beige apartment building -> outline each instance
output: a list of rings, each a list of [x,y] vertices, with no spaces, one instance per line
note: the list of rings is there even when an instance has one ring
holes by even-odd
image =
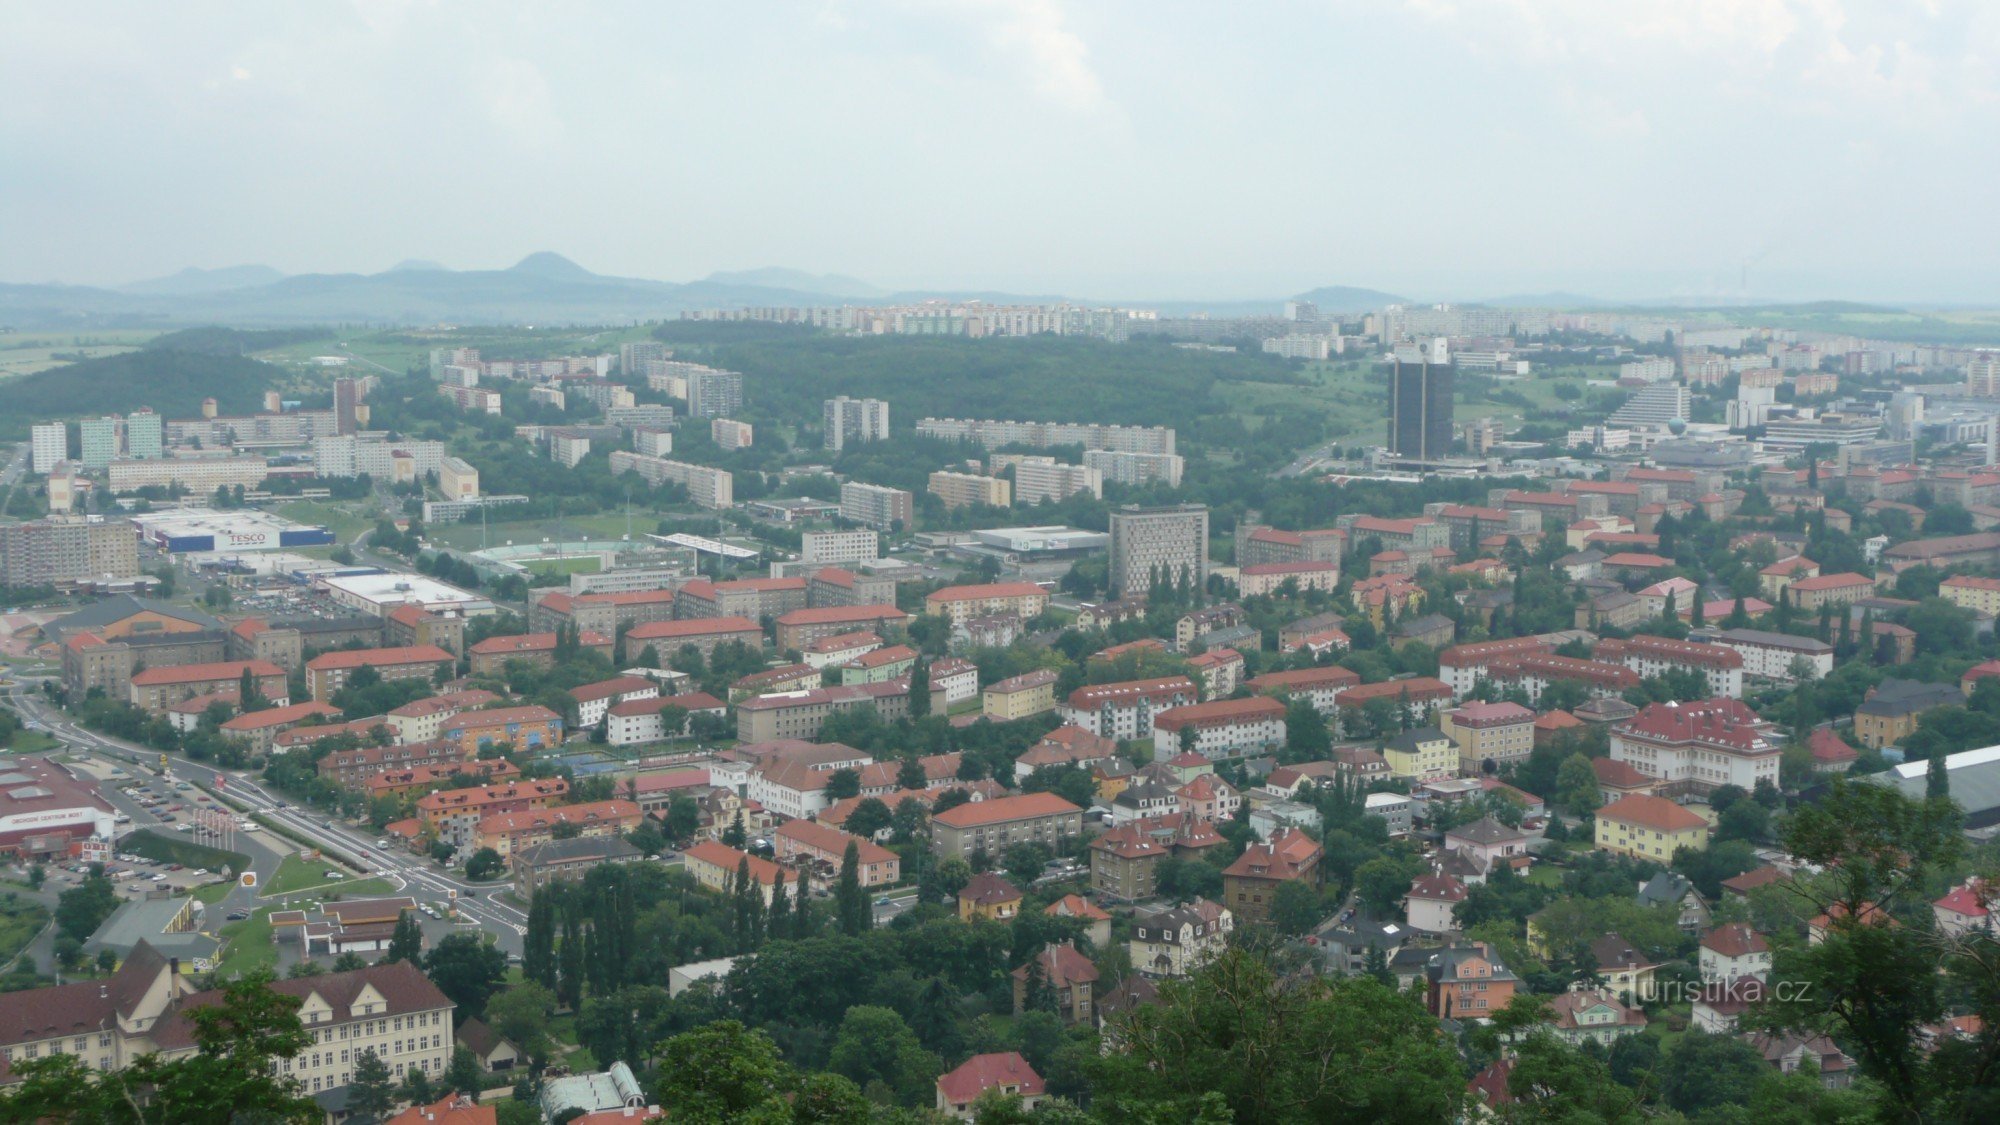
[[[1461,770],[1470,776],[1480,774],[1484,762],[1491,761],[1500,767],[1525,761],[1533,750],[1535,713],[1527,708],[1512,702],[1474,702],[1440,714],[1439,728],[1457,745]]]
[[[947,508],[974,506],[1011,507],[1012,487],[1009,482],[1001,478],[949,471],[939,471],[929,474],[927,492],[939,497]]]

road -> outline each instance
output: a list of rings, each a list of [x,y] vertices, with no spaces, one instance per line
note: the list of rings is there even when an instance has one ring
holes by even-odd
[[[172,775],[213,795],[220,794],[241,810],[283,827],[366,876],[381,876],[420,901],[453,901],[458,912],[481,931],[492,934],[500,949],[516,958],[522,952],[526,912],[492,896],[505,884],[468,884],[422,858],[396,847],[378,847],[374,835],[324,814],[296,807],[285,796],[265,790],[245,773],[225,771],[175,755],[168,756]],[[24,680],[11,689],[9,701],[25,719],[35,721],[74,751],[127,766],[157,767],[159,751],[82,728],[40,694],[38,681]],[[255,892],[239,887],[223,905],[225,911],[269,904],[254,901]],[[266,835],[261,842],[284,850],[284,836]],[[447,933],[472,928],[463,925],[444,929]],[[122,811],[142,812],[134,805]]]

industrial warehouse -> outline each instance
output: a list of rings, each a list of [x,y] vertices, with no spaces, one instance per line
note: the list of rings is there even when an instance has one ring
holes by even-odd
[[[335,544],[337,538],[328,528],[301,524],[270,513],[252,509],[224,511],[209,509],[183,509],[134,515],[131,520],[139,527],[142,538],[165,553],[182,554],[249,552]]]

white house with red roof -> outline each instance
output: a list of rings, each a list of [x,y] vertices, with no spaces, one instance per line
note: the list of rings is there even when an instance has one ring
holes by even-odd
[[[1698,965],[1702,981],[1721,984],[1743,977],[1766,982],[1772,966],[1772,950],[1766,938],[1745,923],[1737,922],[1719,926],[1702,937],[1698,952]]]
[[[1445,934],[1458,932],[1459,926],[1454,913],[1458,904],[1466,900],[1469,890],[1466,884],[1453,876],[1438,871],[1414,880],[1404,902],[1407,920],[1412,928],[1426,933]]]
[[[605,718],[606,713],[612,705],[633,700],[658,698],[659,692],[658,682],[649,678],[633,675],[625,675],[572,688],[569,693],[578,705],[578,727],[583,728],[594,727]]]
[[[1711,699],[1699,702],[1651,704],[1636,715],[1612,726],[1609,754],[1614,761],[1627,762],[1644,775],[1662,780],[1666,796],[1703,796],[1724,785],[1736,785],[1749,792],[1762,780],[1778,786],[1780,749],[1765,737],[1766,726],[1753,711],[1737,699]]]
[[[1954,938],[1974,933],[1996,934],[1991,907],[2000,888],[1989,887],[1981,880],[1974,878],[1933,902],[1933,911],[1940,931]]]

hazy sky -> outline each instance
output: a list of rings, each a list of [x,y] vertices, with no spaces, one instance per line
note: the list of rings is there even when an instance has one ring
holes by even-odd
[[[114,284],[198,266],[266,263],[288,272],[379,271],[406,257],[486,269],[550,248],[600,272],[678,280],[768,264],[853,275],[881,285],[979,286],[1126,298],[1275,296],[1326,283],[1372,286],[1438,300],[1559,289],[1622,297],[1735,293],[1747,263],[1750,290],[1768,296],[2000,301],[1995,184],[2000,181],[2000,0],[1329,0],[1295,3],[830,0],[816,3],[64,3],[12,3],[0,18],[0,280]]]

